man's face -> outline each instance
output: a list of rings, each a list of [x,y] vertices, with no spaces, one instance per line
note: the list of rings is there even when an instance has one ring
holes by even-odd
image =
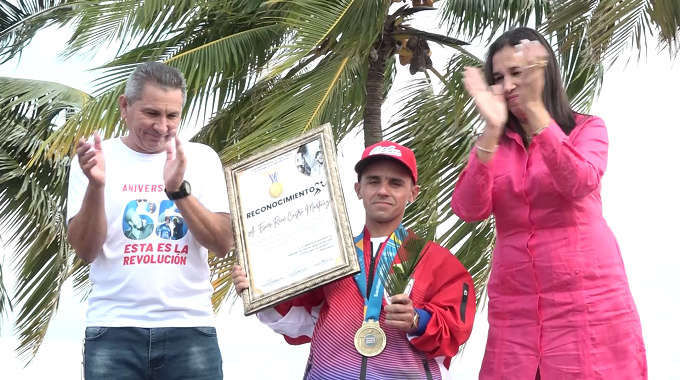
[[[148,82],[143,89],[141,97],[132,104],[128,103],[128,99],[123,94],[119,99],[119,103],[122,117],[126,120],[134,150],[144,153],[158,153],[164,150],[167,142],[175,136],[180,120],[182,108],[182,93],[180,89],[173,89],[165,90]]]
[[[402,218],[408,201],[413,201],[419,192],[419,186],[415,185],[409,171],[404,165],[389,159],[385,159],[368,164],[363,170],[360,181],[354,185],[359,198],[362,199],[366,214],[368,219],[381,223],[385,223]]]

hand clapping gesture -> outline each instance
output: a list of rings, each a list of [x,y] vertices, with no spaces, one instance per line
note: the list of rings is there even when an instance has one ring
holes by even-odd
[[[519,99],[523,109],[527,112],[532,107],[544,107],[543,102],[543,91],[545,84],[545,79],[544,68],[547,67],[549,55],[545,48],[537,41],[522,40],[521,44],[515,46],[517,51],[516,55],[521,65],[522,69],[521,80],[519,86]]]
[[[187,161],[183,146],[178,137],[169,140],[166,146],[167,157],[163,175],[166,188],[171,192],[178,191],[184,179],[184,174],[186,169]]]
[[[508,107],[505,96],[507,94],[517,96],[519,106],[509,110],[519,119],[527,122],[527,126],[532,129],[527,131],[527,135],[531,135],[535,129],[533,125],[529,126],[531,117],[535,115],[541,115],[543,120],[547,114],[543,100],[543,93],[545,85],[545,76],[544,69],[548,64],[549,53],[542,44],[537,41],[522,40],[515,48],[514,57],[504,58],[513,60],[506,66],[518,67],[519,75],[514,75],[510,82],[506,79],[502,84],[488,85],[480,69],[471,67],[465,69],[463,81],[467,92],[474,100],[476,107],[486,124],[486,129],[493,129],[495,135],[499,135],[507,121]]]
[[[105,183],[105,163],[101,143],[101,136],[95,131],[93,143],[87,142],[83,137],[79,140],[76,146],[76,150],[80,167],[83,172],[88,179],[90,184],[99,187],[103,187]]]
[[[501,130],[507,121],[507,107],[502,90],[501,85],[488,86],[480,69],[471,67],[466,67],[463,80],[466,90],[473,99],[480,114],[489,127],[495,128]]]

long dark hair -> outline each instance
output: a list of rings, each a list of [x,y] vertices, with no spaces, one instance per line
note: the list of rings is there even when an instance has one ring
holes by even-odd
[[[545,107],[551,116],[567,136],[576,126],[575,114],[570,104],[562,82],[558,64],[555,54],[550,45],[543,36],[533,29],[525,27],[519,27],[506,32],[493,42],[488,51],[484,69],[485,79],[490,86],[494,84],[493,66],[492,61],[495,54],[505,47],[511,47],[513,48],[523,40],[538,41],[543,45],[549,54],[548,61],[548,66],[544,69],[545,81],[545,86],[543,92],[543,99]],[[526,139],[524,131],[519,126],[519,119],[509,111],[508,122],[506,127],[518,133]]]

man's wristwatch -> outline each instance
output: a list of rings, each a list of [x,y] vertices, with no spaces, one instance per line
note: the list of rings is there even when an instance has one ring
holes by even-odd
[[[169,192],[166,187],[165,192],[167,196],[170,200],[178,200],[186,197],[190,195],[191,193],[191,187],[188,181],[184,180],[180,186],[179,190],[175,192]]]
[[[419,325],[419,313],[414,310],[414,314],[412,328],[415,330],[417,330]]]

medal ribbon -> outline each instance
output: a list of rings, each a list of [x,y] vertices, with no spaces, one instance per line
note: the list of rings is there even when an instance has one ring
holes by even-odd
[[[364,299],[364,321],[372,320],[378,322],[382,304],[384,289],[382,278],[387,271],[384,268],[391,265],[403,240],[407,236],[407,232],[401,224],[386,240],[381,249],[376,255],[377,265],[376,264],[371,289],[371,293],[367,298],[368,271],[371,269],[366,266],[372,256],[370,234],[366,228],[360,235],[355,238],[355,247],[361,272],[353,276],[358,288]]]
[[[274,183],[278,181],[278,172],[274,172],[273,174],[269,174],[269,177],[273,184]]]

